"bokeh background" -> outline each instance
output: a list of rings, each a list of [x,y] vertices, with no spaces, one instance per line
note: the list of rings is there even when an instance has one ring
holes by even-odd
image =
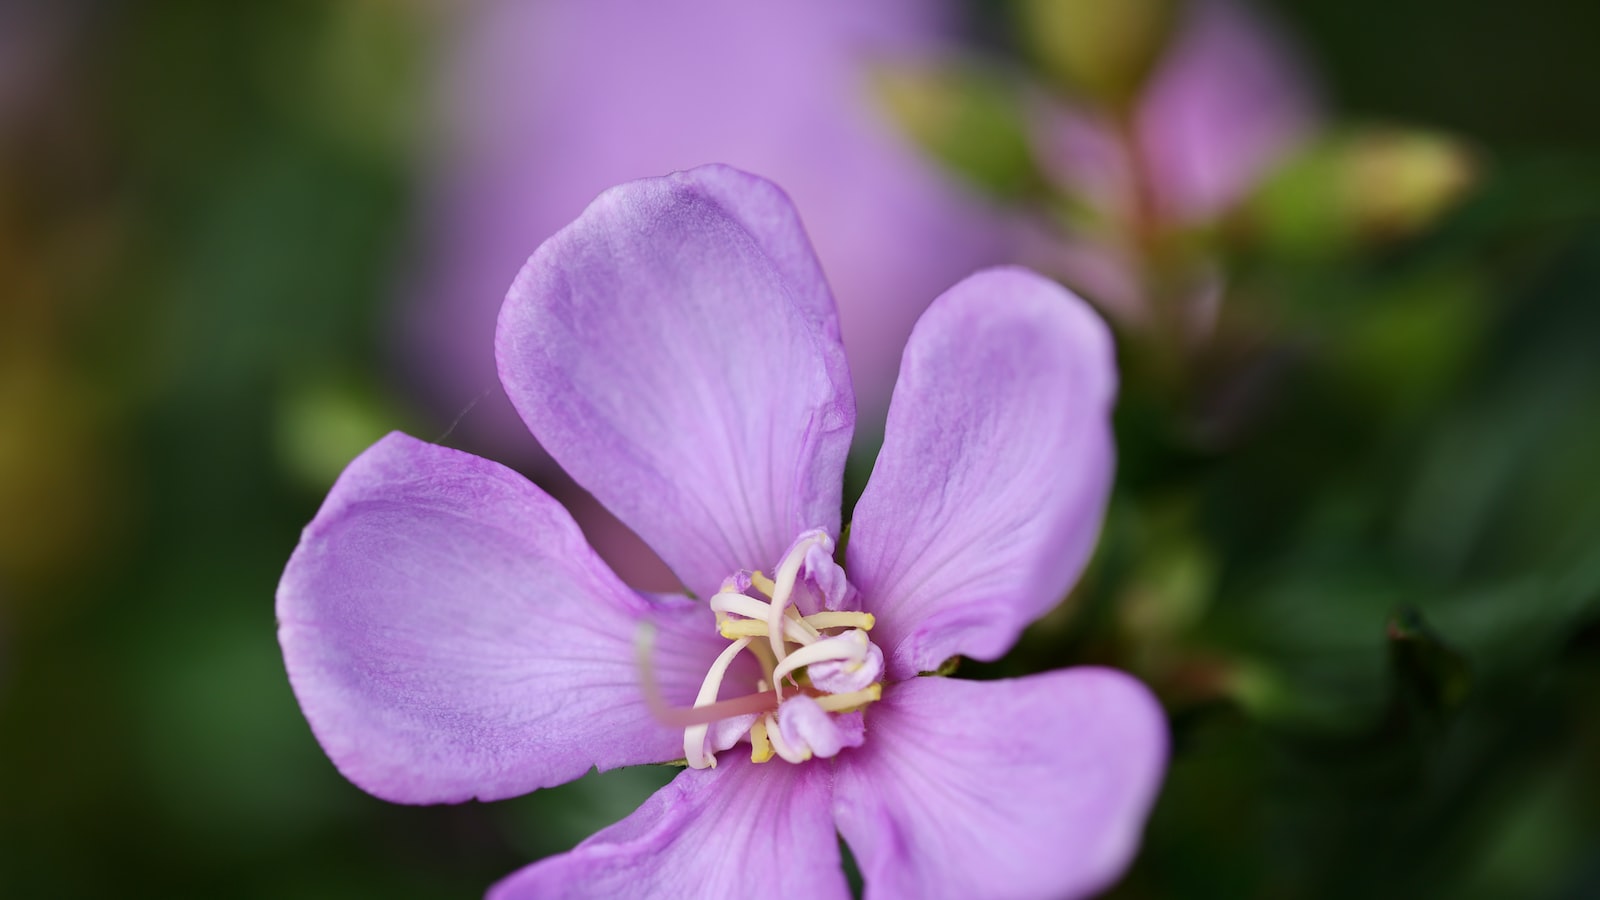
[[[4,0],[0,4],[0,896],[464,896],[626,814],[671,771],[627,769],[509,802],[428,808],[392,806],[363,794],[333,771],[299,714],[276,647],[272,594],[286,558],[342,465],[386,430],[398,429],[514,463],[572,504],[622,573],[648,587],[665,575],[546,462],[507,412],[491,367],[492,314],[522,259],[609,183],[712,160],[772,175],[794,194],[838,294],[865,412],[849,480],[859,490],[905,329],[937,291],[982,263],[1022,260],[1060,277],[1108,311],[1123,359],[1119,483],[1099,553],[1082,585],[1002,663],[960,669],[982,679],[1093,661],[1131,669],[1154,687],[1173,717],[1172,769],[1121,897],[1589,897],[1600,895],[1600,150],[1599,6],[1587,0],[1384,0],[862,3],[603,2]]]

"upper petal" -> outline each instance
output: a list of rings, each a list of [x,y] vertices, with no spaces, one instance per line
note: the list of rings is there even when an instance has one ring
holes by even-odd
[[[486,1],[445,5],[437,115],[428,126],[439,147],[422,196],[420,273],[407,284],[406,353],[398,354],[447,420],[494,383],[493,363],[484,353],[505,288],[534,245],[563,226],[600,191],[623,181],[722,160],[780,183],[804,214],[836,297],[859,403],[879,431],[900,353],[915,318],[937,292],[973,269],[1006,256],[1000,218],[916,148],[882,115],[867,84],[873,62],[938,48],[957,22],[960,4],[946,0],[780,3],[716,0],[663,4],[621,0],[558,2]],[[458,427],[495,442],[498,458],[526,451],[525,428],[498,392],[475,405]]]
[[[523,898],[579,898],[754,897],[802,900],[847,898],[850,894],[842,872],[832,819],[830,771],[825,765],[773,762],[757,766],[738,753],[726,753],[716,769],[686,770],[626,819],[592,836],[570,852],[534,863],[497,884],[489,893],[491,900]]]
[[[664,694],[686,705],[716,650],[710,613],[697,604],[649,600],[629,590],[594,556],[566,511],[522,477],[494,463],[395,433],[354,460],[335,485],[289,561],[277,593],[278,632],[291,682],[312,729],[338,768],[357,785],[388,800],[420,803],[502,798],[570,780],[590,769],[669,760],[681,755],[681,733],[656,724],[645,707],[633,644],[641,622],[651,618],[661,631],[655,663]]]
[[[502,309],[496,345],[502,382],[530,429],[563,468],[655,549],[690,589],[706,597],[734,570],[774,565],[796,534],[816,526],[837,534],[843,466],[854,421],[853,401],[831,297],[793,206],[779,189],[763,180],[720,165],[632,182],[603,193],[577,220],[541,246],[519,275]]]
[[[995,269],[976,274],[947,291],[925,313],[906,348],[882,450],[855,512],[847,554],[847,570],[878,624],[873,636],[890,658],[890,678],[899,679],[930,670],[955,653],[990,661],[1004,654],[1025,626],[1058,602],[1081,570],[1096,541],[1112,478],[1113,453],[1110,417],[1116,382],[1112,344],[1106,328],[1081,300],[1056,284],[1023,269]]]
[[[1113,670],[1080,668],[1007,681],[976,682],[924,677],[892,686],[869,711],[865,745],[838,757],[833,803],[838,827],[861,866],[868,898],[935,898],[939,897],[1054,898],[1083,896],[1108,887],[1132,860],[1164,770],[1167,745],[1165,720],[1159,705],[1140,682]]]

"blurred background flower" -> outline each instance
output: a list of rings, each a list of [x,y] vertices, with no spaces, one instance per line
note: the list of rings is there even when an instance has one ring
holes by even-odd
[[[859,387],[882,400],[907,326],[932,296],[979,263],[1026,256],[1101,303],[1120,330],[1119,481],[1101,548],[1081,589],[999,665],[963,665],[961,677],[988,678],[1096,661],[1128,668],[1159,691],[1173,719],[1174,762],[1141,856],[1116,894],[1129,897],[1580,897],[1600,893],[1600,664],[1600,121],[1581,114],[1599,86],[1590,59],[1600,8],[1584,0],[1537,0],[1530,6],[1432,0],[952,1],[948,4],[455,4],[362,0],[333,4],[21,0],[0,6],[0,895],[457,896],[618,819],[670,773],[626,770],[511,802],[416,809],[377,803],[344,782],[317,748],[289,692],[268,609],[285,560],[335,474],[373,439],[396,427],[540,470],[529,439],[493,404],[492,314],[523,257],[610,182],[717,159],[773,176],[793,193],[839,298]],[[869,429],[849,479],[856,490],[876,448]]]
[[[1318,116],[1309,74],[1280,29],[1236,0],[1202,0],[1183,6],[1139,0],[1115,16],[1102,5],[1041,2],[1023,4],[1037,57],[1055,70],[1067,99],[1038,105],[1033,116],[1040,163],[1065,196],[1067,222],[1055,257],[1065,278],[1097,297],[1108,313],[1133,326],[1150,327],[1155,316],[1153,292],[1165,286],[1140,268],[1158,268],[1170,233],[1214,226],[1313,132]],[[1189,332],[1208,333],[1221,290],[1214,263],[1199,263],[1182,314]],[[1095,47],[1134,45],[1125,57],[1081,59]],[[1124,267],[1109,276],[1096,276],[1119,260]]]
[[[464,8],[445,46],[436,132],[421,223],[420,277],[404,286],[413,303],[403,362],[449,420],[465,410],[458,428],[494,440],[502,453],[527,454],[527,432],[500,393],[490,354],[495,318],[511,278],[539,242],[576,217],[599,192],[617,183],[717,161],[764,174],[783,186],[801,210],[834,290],[864,415],[881,420],[910,324],[933,297],[962,276],[1001,257],[1002,237],[979,198],[925,158],[873,106],[866,76],[873,61],[916,55],[953,40],[960,10],[954,3],[904,0],[866,4],[836,1],[753,3],[736,0],[643,5],[625,0],[577,0],[537,3],[484,0]]]

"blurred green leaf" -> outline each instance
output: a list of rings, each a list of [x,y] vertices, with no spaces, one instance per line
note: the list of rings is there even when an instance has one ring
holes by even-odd
[[[1455,712],[1465,700],[1472,682],[1471,669],[1466,659],[1437,635],[1415,608],[1404,608],[1391,617],[1387,626],[1389,657],[1398,693],[1397,702],[1426,716],[1439,717]]]
[[[566,851],[596,832],[628,816],[652,794],[664,786],[683,770],[679,767],[662,765],[629,767],[601,773],[591,772],[578,780],[516,799],[495,804],[496,812],[507,825],[519,849],[530,859]]]
[[[278,455],[283,469],[304,486],[320,490],[332,484],[352,459],[407,418],[382,398],[374,386],[355,378],[329,375],[321,378],[302,378],[300,383],[284,391],[279,403],[275,432]]]
[[[1373,285],[1361,303],[1344,309],[1322,310],[1316,315],[1324,331],[1325,350],[1329,372],[1351,399],[1362,404],[1375,415],[1409,418],[1434,407],[1453,390],[1478,353],[1490,310],[1480,278],[1466,267],[1434,267],[1411,273],[1395,273]]]
[[[1278,254],[1314,258],[1336,257],[1360,248],[1411,236],[1423,231],[1460,200],[1478,179],[1479,160],[1463,141],[1445,135],[1395,126],[1369,126],[1335,131],[1308,146],[1264,182],[1241,213],[1257,238]]]
[[[1354,734],[1369,728],[1383,707],[1386,684],[1383,631],[1386,614],[1398,601],[1404,589],[1374,573],[1340,563],[1330,568],[1311,566],[1289,570],[1285,576],[1233,604],[1211,627],[1238,662],[1231,684],[1233,694],[1253,716],[1282,727],[1320,732]]]
[[[971,58],[953,56],[926,60],[883,61],[874,67],[870,85],[886,112],[916,144],[975,187],[1004,199],[1025,198],[1037,193],[1044,182],[1034,164],[1021,88],[1013,78],[998,68]]]
[[[1130,104],[1165,47],[1179,5],[1171,0],[1017,0],[1017,25],[1021,39],[1039,65],[1067,93],[1091,98],[1114,109]]]

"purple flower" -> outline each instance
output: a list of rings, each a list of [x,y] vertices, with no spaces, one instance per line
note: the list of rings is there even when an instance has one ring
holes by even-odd
[[[1095,543],[1112,473],[1113,349],[1103,324],[1063,288],[1021,269],[984,270],[944,293],[923,315],[906,346],[881,454],[855,511],[843,567],[835,562],[844,462],[855,410],[831,295],[792,205],[769,182],[717,165],[613,188],[538,250],[517,279],[501,313],[496,349],[502,382],[529,427],[566,471],[651,544],[699,599],[633,592],[597,559],[564,509],[527,481],[495,463],[393,434],[365,452],[342,475],[288,564],[277,598],[280,636],[291,681],[313,730],[341,772],[364,789],[392,801],[422,803],[504,798],[618,766],[686,759],[689,767],[624,821],[495,885],[493,896],[683,896],[848,897],[835,831],[851,844],[872,897],[1081,895],[1108,885],[1129,862],[1165,765],[1165,719],[1151,695],[1128,675],[1089,667],[989,683],[920,676],[956,654],[993,661],[1072,584]]]
[[[1134,149],[1122,146],[1123,137],[1106,117],[1079,110],[1043,116],[1050,126],[1042,136],[1050,148],[1046,158],[1057,164],[1057,175],[1075,192],[1108,209],[1135,204],[1133,178],[1142,179],[1155,215],[1170,223],[1200,225],[1225,213],[1316,128],[1317,111],[1310,81],[1288,41],[1271,22],[1236,0],[1197,0],[1188,7],[1159,64],[1146,83],[1131,115]]]
[[[1041,152],[1056,179],[1073,195],[1086,202],[1119,238],[1111,241],[1092,234],[1061,238],[1061,247],[1040,254],[1115,317],[1138,323],[1150,314],[1148,287],[1142,284],[1135,247],[1152,232],[1209,226],[1230,212],[1318,128],[1318,114],[1314,88],[1291,43],[1272,22],[1239,0],[1196,0],[1185,7],[1162,56],[1120,127],[1111,113],[1085,108],[1042,107],[1039,113]],[[1192,303],[1204,307],[1215,304],[1220,286],[1215,273],[1203,273]]]
[[[1233,206],[1315,128],[1316,106],[1309,79],[1287,39],[1271,22],[1235,0],[1198,0],[1190,10],[1182,29],[1146,88],[1138,113],[1139,140],[1162,215],[1183,223],[1211,220]]]
[[[898,354],[916,317],[935,293],[978,266],[1001,261],[1005,237],[986,210],[907,144],[871,101],[867,68],[877,57],[916,53],[940,42],[955,4],[925,0],[700,0],[694,3],[639,3],[634,0],[481,0],[469,7],[445,53],[441,133],[422,239],[424,271],[409,314],[406,364],[451,416],[495,383],[486,353],[504,286],[534,246],[569,221],[601,190],[624,181],[719,161],[764,173],[785,185],[808,214],[820,257],[838,294],[839,311],[864,422],[877,429],[886,408]],[[491,395],[460,423],[474,438],[521,450],[530,446],[509,405]]]

